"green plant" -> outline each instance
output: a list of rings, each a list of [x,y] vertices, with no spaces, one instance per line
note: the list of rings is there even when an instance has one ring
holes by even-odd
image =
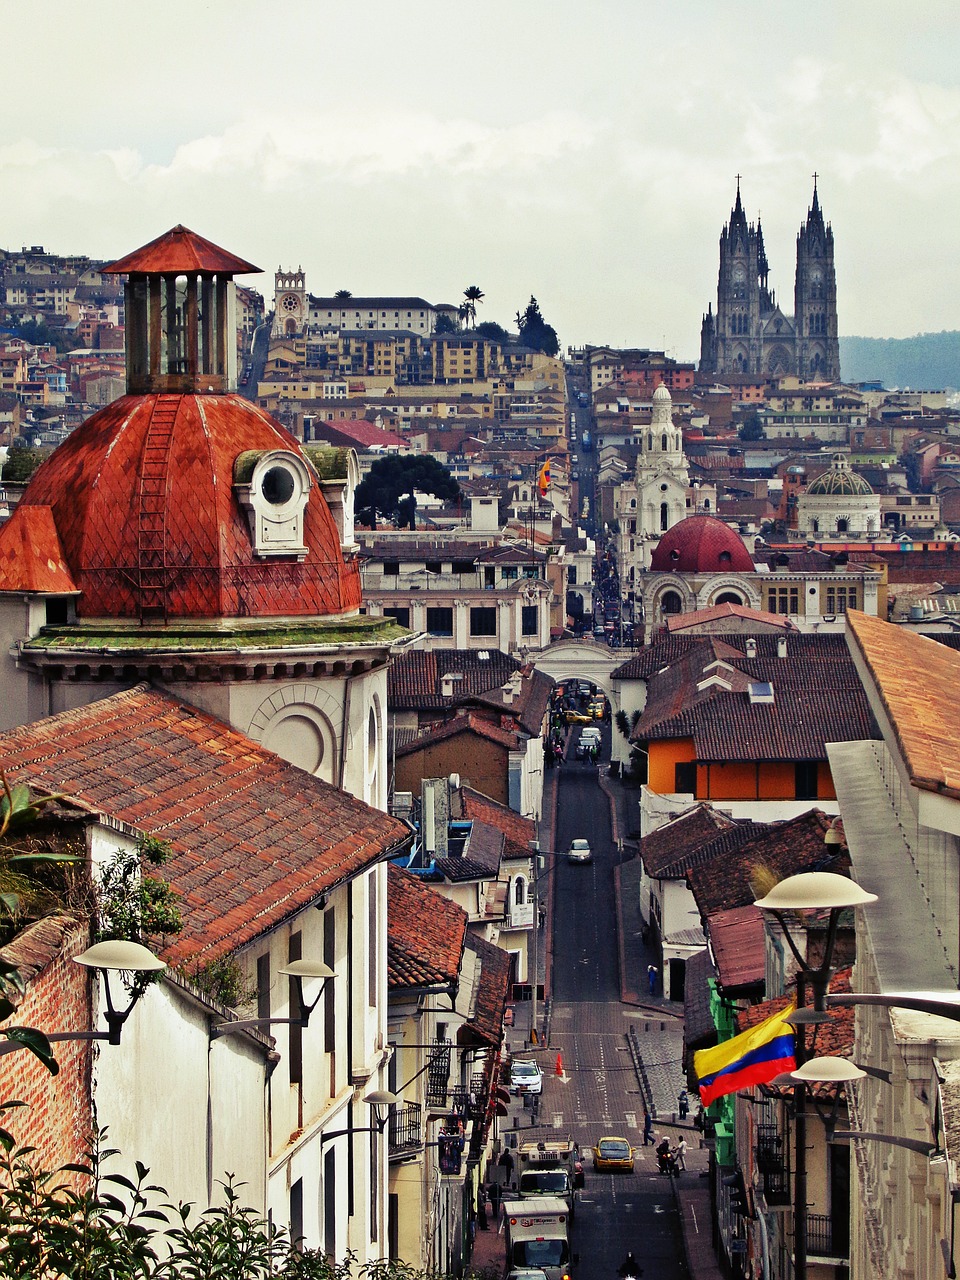
[[[251,1002],[257,992],[244,983],[244,975],[242,967],[232,955],[225,955],[197,971],[193,976],[193,982],[202,991],[221,1004],[234,1008],[240,1007]]]
[[[150,937],[164,937],[179,933],[183,926],[176,891],[162,877],[145,874],[144,865],[161,866],[169,859],[170,844],[153,836],[141,835],[134,849],[117,849],[111,859],[102,867],[98,895],[97,941],[118,939],[138,942]],[[141,994],[150,984],[159,980],[162,972],[139,973],[124,982],[131,995]]]

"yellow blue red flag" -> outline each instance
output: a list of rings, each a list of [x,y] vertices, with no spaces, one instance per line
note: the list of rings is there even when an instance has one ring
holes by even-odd
[[[712,1048],[697,1051],[694,1056],[694,1066],[698,1081],[701,1101],[705,1107],[718,1098],[750,1086],[769,1082],[781,1073],[796,1070],[794,1029],[786,1020],[796,1007],[791,1002],[789,1006],[740,1034]]]
[[[550,464],[549,460],[542,464],[539,470],[537,482],[539,491],[541,496],[545,496],[549,487],[551,478]]]

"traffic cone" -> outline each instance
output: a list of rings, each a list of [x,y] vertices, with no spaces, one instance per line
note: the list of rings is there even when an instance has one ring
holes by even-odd
[[[564,1075],[564,1070],[562,1057],[562,1053],[558,1052],[556,1061],[555,1072],[556,1076],[562,1078]]]

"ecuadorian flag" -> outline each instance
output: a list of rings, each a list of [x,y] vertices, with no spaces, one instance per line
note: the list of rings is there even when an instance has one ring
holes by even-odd
[[[694,1056],[694,1066],[698,1078],[700,1098],[705,1107],[718,1098],[750,1086],[767,1083],[780,1074],[796,1069],[794,1028],[784,1020],[795,1010],[792,1004],[746,1031],[712,1048],[697,1051]]]
[[[551,481],[551,476],[550,461],[545,461],[539,469],[537,482],[540,495],[545,497]]]

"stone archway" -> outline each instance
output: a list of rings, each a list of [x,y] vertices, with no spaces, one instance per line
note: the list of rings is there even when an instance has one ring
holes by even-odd
[[[548,675],[558,683],[577,678],[590,681],[598,687],[609,700],[614,715],[618,707],[618,696],[610,678],[612,671],[625,662],[630,654],[630,650],[611,650],[608,646],[589,640],[560,640],[535,653],[531,651],[529,658],[537,669]]]

